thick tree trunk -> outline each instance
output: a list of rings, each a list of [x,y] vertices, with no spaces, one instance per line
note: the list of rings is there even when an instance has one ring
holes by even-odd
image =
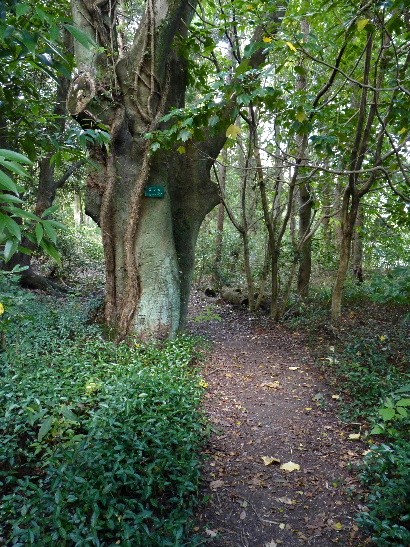
[[[134,41],[127,51],[120,51],[117,28],[117,0],[72,0],[73,18],[80,29],[104,48],[103,52],[75,43],[78,74],[72,85],[68,103],[70,113],[84,126],[104,124],[111,129],[111,142],[110,152],[94,147],[92,158],[101,168],[89,175],[86,213],[100,222],[106,258],[106,318],[120,340],[134,332],[142,338],[166,338],[174,335],[185,323],[190,285],[193,274],[195,245],[200,225],[205,216],[219,201],[217,187],[210,180],[210,170],[226,139],[225,130],[232,121],[235,100],[231,99],[224,112],[225,125],[218,134],[205,136],[204,142],[186,141],[186,154],[161,149],[154,154],[150,148],[150,137],[154,131],[167,127],[161,120],[172,108],[183,108],[187,83],[187,63],[177,44],[185,37],[196,6],[196,0],[147,0],[145,13],[135,34]],[[164,187],[164,198],[145,197],[145,191],[152,185]],[[253,68],[265,59],[265,54],[259,49],[249,61]],[[255,32],[255,41],[261,41],[265,31],[261,28]]]

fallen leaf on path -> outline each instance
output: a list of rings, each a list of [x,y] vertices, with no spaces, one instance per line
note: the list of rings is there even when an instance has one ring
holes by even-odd
[[[273,464],[273,463],[278,464],[280,463],[280,459],[268,456],[262,456],[262,460],[263,460],[265,466],[267,466]]]
[[[350,439],[348,440],[359,440],[361,436],[360,434],[349,434],[348,438]]]
[[[276,541],[272,540],[264,545],[266,546],[264,547],[277,547],[278,545]]]
[[[285,471],[290,472],[297,470],[300,470],[300,465],[295,463],[291,461],[290,461],[286,463],[285,463],[280,466],[280,469]]]
[[[339,531],[343,529],[343,527],[342,523],[338,522],[334,524],[333,527],[335,530]]]
[[[205,533],[212,538],[216,537],[217,535],[217,531],[212,530],[208,529],[205,529]]]
[[[336,395],[332,395],[332,399],[338,400],[340,399],[340,395],[334,394]]]
[[[307,411],[311,411],[312,409],[312,407],[306,407],[305,410]]]
[[[211,490],[215,490],[224,486],[224,481],[219,479],[218,480],[212,481],[210,482],[210,486]]]
[[[274,389],[278,389],[280,387],[280,383],[279,381],[276,381],[272,382],[266,382],[261,384],[261,387],[266,387]]]
[[[285,529],[286,525],[284,523],[280,523],[279,526],[280,529],[283,530]]]
[[[288,368],[290,369],[289,370],[295,371],[293,370],[297,370],[301,367],[296,366],[292,366]]]
[[[242,520],[244,520],[246,517],[246,511],[243,510],[240,514],[240,517],[238,517]]]
[[[290,499],[291,498],[284,497],[280,497],[282,498],[276,498],[277,501],[286,505],[292,505],[296,503],[295,501]]]

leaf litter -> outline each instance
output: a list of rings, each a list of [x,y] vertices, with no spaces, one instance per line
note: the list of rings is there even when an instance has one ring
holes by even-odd
[[[222,320],[218,322],[191,322],[191,332],[207,337],[214,345],[204,364],[204,379],[209,385],[205,398],[205,407],[213,432],[207,447],[204,467],[203,496],[210,501],[201,507],[196,514],[198,526],[212,547],[269,547],[310,545],[325,547],[337,543],[346,547],[360,547],[367,544],[361,537],[354,519],[360,508],[358,475],[351,472],[351,465],[360,460],[366,447],[360,438],[351,437],[336,415],[338,398],[315,367],[302,337],[272,323],[267,319],[230,306],[215,303],[215,310]],[[198,315],[209,306],[209,300],[195,293],[191,312]],[[299,372],[290,375],[289,370]]]

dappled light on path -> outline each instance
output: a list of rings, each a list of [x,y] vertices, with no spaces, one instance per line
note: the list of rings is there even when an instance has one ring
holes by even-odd
[[[213,302],[213,316],[204,314],[204,307],[209,306],[209,298],[205,303],[197,295],[192,315],[201,319],[191,322],[191,331],[212,339],[213,349],[204,367],[204,376],[207,383],[206,410],[214,431],[207,447],[203,493],[211,501],[199,511],[199,530],[216,546],[246,546],[265,547],[306,545],[325,546],[334,544],[358,546],[363,544],[354,517],[361,510],[357,475],[350,471],[360,460],[365,447],[360,438],[360,431],[356,424],[343,424],[337,417],[339,398],[336,387],[329,386],[320,375],[301,337],[280,326],[270,323],[266,317],[249,315],[246,311]]]

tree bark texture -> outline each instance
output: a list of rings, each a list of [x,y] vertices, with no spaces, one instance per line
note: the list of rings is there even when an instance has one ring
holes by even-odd
[[[105,48],[104,54],[76,45],[78,73],[72,84],[69,105],[71,114],[84,126],[104,123],[111,130],[111,146],[109,151],[95,147],[91,151],[92,158],[100,167],[88,176],[87,213],[101,224],[106,261],[106,317],[108,324],[116,330],[119,340],[134,332],[142,338],[166,338],[174,335],[184,325],[193,270],[195,245],[200,225],[204,217],[219,201],[217,189],[210,179],[209,173],[212,163],[223,145],[224,139],[215,138],[212,142],[195,145],[187,143],[185,155],[162,149],[153,154],[146,133],[163,127],[160,120],[172,107],[183,108],[187,81],[186,60],[179,56],[175,41],[185,35],[193,13],[192,5],[187,0],[148,0],[145,13],[130,49],[120,57],[118,53],[116,31],[116,1],[73,0],[73,16],[77,26]],[[165,198],[144,197],[145,188],[152,185],[165,187]]]

